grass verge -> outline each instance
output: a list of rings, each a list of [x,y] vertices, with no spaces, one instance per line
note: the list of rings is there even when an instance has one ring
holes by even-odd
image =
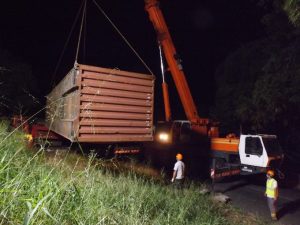
[[[228,206],[221,205],[211,202],[210,197],[199,194],[199,186],[193,184],[188,188],[182,191],[175,190],[171,187],[160,184],[153,180],[138,175],[134,170],[118,173],[105,169],[100,161],[94,159],[92,154],[87,159],[68,152],[62,156],[58,153],[52,157],[46,157],[43,150],[36,152],[28,151],[22,132],[9,135],[8,128],[6,122],[0,122],[0,224],[21,224],[25,225],[34,224],[64,224],[68,225],[79,224],[118,224],[127,225],[160,224],[181,225],[186,224],[209,225],[229,225],[242,224],[249,225],[264,224],[254,217],[243,218],[241,213]]]

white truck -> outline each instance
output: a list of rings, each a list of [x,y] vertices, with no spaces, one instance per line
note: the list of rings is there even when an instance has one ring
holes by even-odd
[[[238,138],[233,135],[229,135],[225,138],[211,138],[211,154],[212,158],[211,175],[212,178],[218,178],[235,174],[239,174],[243,175],[252,174],[263,173],[270,168],[275,169],[279,168],[284,156],[276,135],[268,135],[264,134],[252,135],[242,135]]]

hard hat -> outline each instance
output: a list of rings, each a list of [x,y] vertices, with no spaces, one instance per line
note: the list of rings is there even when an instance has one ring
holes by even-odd
[[[272,170],[268,170],[267,172],[267,176],[268,175],[272,177],[274,177],[274,171]]]
[[[28,142],[31,142],[33,140],[33,136],[30,134],[26,134],[24,135]]]
[[[178,160],[182,160],[183,159],[183,155],[179,153],[176,155],[176,159]]]

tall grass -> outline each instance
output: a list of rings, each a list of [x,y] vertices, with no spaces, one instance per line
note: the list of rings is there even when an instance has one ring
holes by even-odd
[[[42,149],[37,152],[28,151],[22,133],[18,133],[8,136],[7,124],[1,122],[0,127],[0,224],[21,224],[25,225],[34,224],[73,224],[120,224],[141,225],[168,224],[173,225],[180,224],[215,225],[238,224],[258,224],[257,220],[244,220],[239,214],[228,207],[225,211],[223,206],[213,203],[208,196],[200,195],[198,187],[193,185],[182,191],[175,190],[171,187],[158,184],[152,180],[143,178],[133,172],[123,173],[115,173],[104,170],[91,154],[89,158],[77,157],[68,153],[63,156],[57,154],[50,158],[46,157]]]

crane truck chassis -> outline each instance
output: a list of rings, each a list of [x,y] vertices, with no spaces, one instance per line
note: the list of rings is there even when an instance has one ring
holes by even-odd
[[[203,154],[196,160],[209,161],[210,178],[218,180],[217,179],[235,175],[247,175],[263,173],[270,168],[277,170],[281,166],[284,156],[276,135],[258,134],[259,135],[243,134],[238,137],[234,134],[230,134],[225,137],[210,137],[202,138],[202,141],[199,141],[199,135],[192,130],[190,121],[182,120],[177,120],[167,123],[161,122],[156,131],[155,141],[165,145],[166,147],[175,148],[184,148],[186,147],[193,148],[193,142],[199,147],[196,147],[198,151],[203,151]],[[205,139],[207,139],[208,144],[205,144]],[[190,152],[185,151],[187,155]],[[177,150],[182,151],[182,149]]]
[[[239,174],[244,175],[264,173],[269,168],[277,169],[281,165],[283,158],[283,152],[275,135],[268,135],[264,134],[254,135],[245,135],[243,134],[238,138],[233,135],[230,135],[225,138],[211,138],[211,154],[212,158],[211,169],[211,178],[219,178],[227,176]]]

